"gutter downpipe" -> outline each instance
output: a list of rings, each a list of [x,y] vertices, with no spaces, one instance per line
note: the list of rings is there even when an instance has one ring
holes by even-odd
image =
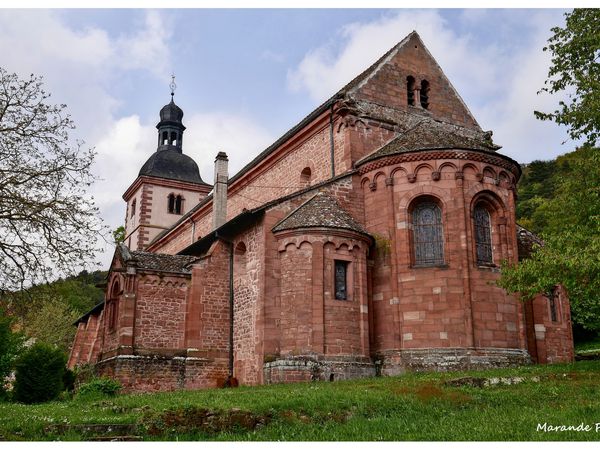
[[[334,139],[333,126],[334,106],[335,102],[332,102],[330,109],[330,144],[330,149],[331,171],[331,178],[335,177],[335,172],[334,149]]]

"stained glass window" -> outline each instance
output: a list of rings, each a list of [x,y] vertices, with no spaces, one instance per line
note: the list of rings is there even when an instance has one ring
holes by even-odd
[[[493,264],[491,228],[490,215],[486,208],[480,205],[477,205],[474,210],[474,222],[477,263],[478,265]]]
[[[335,299],[340,300],[348,300],[347,289],[347,275],[348,261],[343,261],[335,260],[334,268],[335,274]]]
[[[414,262],[416,266],[424,266],[439,265],[444,263],[443,232],[441,213],[439,206],[432,202],[421,202],[413,209],[413,228]]]

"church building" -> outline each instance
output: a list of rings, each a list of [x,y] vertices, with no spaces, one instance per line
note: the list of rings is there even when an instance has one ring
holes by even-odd
[[[228,173],[228,160],[235,157],[236,148],[215,154],[214,186],[202,181],[197,164],[184,153],[183,111],[172,101],[160,110],[157,147],[124,194],[126,236],[115,252],[107,279],[105,300],[79,319],[69,365],[94,364],[97,373],[119,379],[128,391],[195,389],[239,383],[243,385],[392,375],[413,370],[451,370],[572,361],[574,352],[567,292],[560,286],[525,303],[496,285],[502,261],[515,263],[541,241],[515,223],[516,184],[522,172],[517,162],[499,152],[490,132],[483,130],[414,31],[232,176]]]

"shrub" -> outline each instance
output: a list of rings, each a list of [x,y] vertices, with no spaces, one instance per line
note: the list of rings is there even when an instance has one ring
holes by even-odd
[[[77,376],[76,372],[67,368],[64,372],[63,377],[63,387],[66,391],[70,392],[74,391],[76,378]]]
[[[12,327],[13,320],[0,308],[0,399],[5,399],[7,398],[5,385],[7,377],[10,375],[13,369],[15,360],[21,350],[24,338],[21,334],[13,332]]]
[[[63,389],[63,379],[67,357],[60,349],[41,343],[36,343],[24,352],[17,362],[16,367],[16,374],[14,388],[14,400],[25,403],[40,403],[56,399]]]
[[[107,396],[114,396],[122,389],[122,385],[117,381],[107,377],[101,377],[97,378],[94,378],[90,381],[80,386],[76,395],[79,397],[91,398]]]

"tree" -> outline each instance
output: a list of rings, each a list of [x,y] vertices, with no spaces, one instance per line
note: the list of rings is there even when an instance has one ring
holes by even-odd
[[[113,230],[112,233],[114,243],[118,245],[120,243],[124,242],[125,238],[125,227],[122,225]]]
[[[577,9],[565,14],[566,22],[564,28],[555,27],[551,30],[554,34],[549,40],[547,46],[542,50],[552,52],[552,62],[545,85],[540,91],[551,94],[566,93],[567,101],[559,101],[558,109],[551,113],[535,111],[535,116],[542,120],[552,120],[559,124],[567,126],[570,137],[575,140],[584,138],[589,145],[596,145],[600,136],[600,9]]]
[[[64,273],[71,273],[94,260],[97,240],[103,229],[92,199],[85,193],[95,178],[90,171],[95,156],[93,150],[84,150],[82,141],[72,144],[68,133],[75,127],[64,106],[47,103],[49,96],[42,88],[42,79],[33,75],[24,81],[0,68],[0,293],[45,281]]]
[[[5,315],[4,311],[0,309],[0,400],[4,395],[4,381],[13,369],[14,363],[22,348],[24,339],[22,334],[14,332],[12,328],[13,322],[12,318]]]
[[[77,318],[81,316],[81,313],[74,310],[60,298],[49,296],[41,299],[37,308],[31,309],[23,321],[23,332],[29,337],[35,338],[37,342],[42,342],[56,346],[64,352],[68,353],[74,340],[77,329],[73,324]]]
[[[21,355],[16,364],[16,370],[14,388],[14,399],[27,404],[44,402],[56,399],[64,387],[63,379],[66,368],[67,357],[61,350],[46,344],[40,343],[35,343]]]
[[[544,217],[545,223],[541,234],[544,240],[544,246],[537,248],[529,258],[514,266],[504,266],[499,284],[510,292],[520,292],[524,300],[530,299],[538,293],[549,292],[552,287],[562,283],[566,288],[570,298],[573,322],[590,331],[600,331],[600,152],[595,148],[587,146],[560,158],[556,161],[564,170],[564,175],[558,178],[554,197],[545,201],[536,209],[536,214]]]

